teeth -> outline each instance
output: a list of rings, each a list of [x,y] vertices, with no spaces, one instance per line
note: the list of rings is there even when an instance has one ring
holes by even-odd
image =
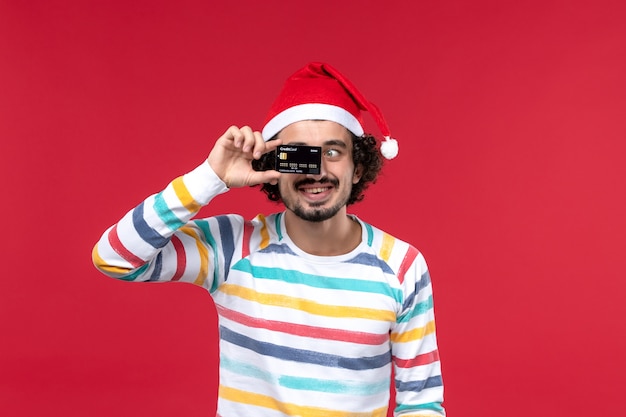
[[[307,190],[308,193],[313,193],[315,194],[323,192],[329,189],[327,188],[317,187],[319,188],[312,188]]]

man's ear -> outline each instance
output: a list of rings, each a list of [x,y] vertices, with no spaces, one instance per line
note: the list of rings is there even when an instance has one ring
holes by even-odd
[[[353,174],[353,178],[352,180],[353,184],[357,184],[360,180],[362,176],[363,172],[363,168],[362,164],[360,164],[356,166]]]

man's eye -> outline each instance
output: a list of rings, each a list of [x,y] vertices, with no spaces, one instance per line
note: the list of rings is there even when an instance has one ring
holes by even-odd
[[[324,153],[325,156],[330,158],[339,156],[340,154],[340,152],[338,150],[334,149],[327,149]]]

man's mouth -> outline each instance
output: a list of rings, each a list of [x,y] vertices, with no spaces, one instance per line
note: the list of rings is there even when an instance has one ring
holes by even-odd
[[[304,192],[311,194],[317,194],[322,193],[329,190],[331,188],[329,187],[317,187],[313,188],[300,188],[301,191]]]
[[[331,195],[333,189],[338,187],[338,182],[332,179],[324,178],[317,180],[307,178],[297,183],[296,186],[297,191],[312,201],[318,201],[318,202],[327,198]]]

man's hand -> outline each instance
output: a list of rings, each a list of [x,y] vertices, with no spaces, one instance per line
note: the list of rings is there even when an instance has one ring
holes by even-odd
[[[229,188],[234,188],[267,183],[276,184],[281,174],[277,171],[271,170],[259,172],[254,170],[251,163],[253,159],[258,159],[264,154],[273,150],[282,143],[279,139],[268,142],[264,141],[260,133],[247,126],[241,127],[231,126],[216,142],[208,157],[208,162],[214,171]]]

